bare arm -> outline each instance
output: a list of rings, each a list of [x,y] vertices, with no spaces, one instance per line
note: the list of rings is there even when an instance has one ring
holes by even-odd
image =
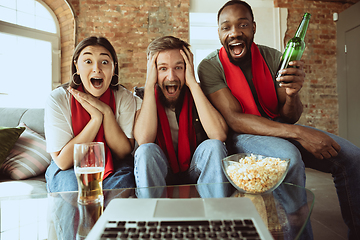
[[[282,125],[288,125],[272,121],[265,118],[254,115],[248,114],[244,114],[240,104],[236,98],[232,94],[229,88],[223,88],[213,93],[208,95],[210,101],[220,112],[225,119],[230,128],[239,133],[245,133],[257,135],[272,136],[281,137],[285,138],[289,137],[290,131],[287,127]]]
[[[158,53],[148,59],[147,68],[147,79],[145,85],[144,97],[140,111],[135,120],[134,133],[135,138],[139,145],[147,143],[151,143],[155,142],[156,137],[157,133],[157,110],[155,96],[155,85],[157,82],[157,71],[155,63],[158,55]]]
[[[122,130],[118,123],[117,124],[116,118],[112,110],[107,110],[104,114],[104,119],[103,121],[105,136],[106,141],[109,147],[112,151],[114,153],[121,159],[125,158],[125,156],[131,153],[134,147],[134,139],[129,139]]]
[[[243,113],[241,106],[235,97],[233,96],[228,88],[224,88],[208,95],[208,98],[224,117],[229,126],[236,132],[256,135],[271,136],[297,140],[301,145],[319,159],[328,158],[332,156],[336,156],[340,150],[340,146],[331,138],[327,135],[319,131],[308,128],[298,125],[279,123],[259,116]]]
[[[93,141],[99,130],[103,120],[103,117],[101,113],[94,108],[93,111],[89,112],[91,116],[91,119],[80,133],[68,142],[60,151],[56,152],[50,153],[53,159],[57,165],[61,170],[67,170],[73,166],[73,150],[74,144],[80,143],[89,142]]]
[[[224,119],[221,115],[213,106],[208,100],[201,89],[195,78],[192,53],[185,48],[184,47],[184,51],[188,54],[186,56],[182,50],[180,52],[185,60],[186,66],[186,84],[189,88],[193,97],[197,110],[199,115],[200,121],[207,135],[211,139],[217,139],[221,141],[225,141],[227,137],[227,133],[228,129],[227,125]]]
[[[201,89],[199,85],[195,82],[196,83],[190,84],[190,90],[194,99],[195,104],[199,115],[200,121],[207,135],[211,139],[217,139],[224,142],[227,137],[228,127],[224,119],[221,115],[212,105],[205,96]]]

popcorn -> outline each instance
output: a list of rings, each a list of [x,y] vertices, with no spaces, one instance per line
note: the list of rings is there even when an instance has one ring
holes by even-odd
[[[287,169],[287,161],[283,160],[279,158],[274,158],[268,157],[260,159],[256,159],[257,156],[251,155],[239,159],[239,161],[232,164],[227,167],[226,171],[231,180],[239,187],[247,192],[252,193],[262,193],[267,191],[270,189],[280,181],[284,173]]]

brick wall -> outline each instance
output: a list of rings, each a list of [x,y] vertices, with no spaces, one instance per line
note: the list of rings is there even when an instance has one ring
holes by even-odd
[[[189,0],[44,0],[56,14],[60,23],[62,54],[62,82],[69,81],[71,56],[75,45],[84,38],[93,35],[103,35],[111,41],[117,52],[120,65],[120,75],[121,83],[130,90],[135,86],[144,86],[146,75],[146,60],[145,51],[148,44],[157,37],[165,35],[174,35],[185,40],[189,40],[188,23]],[[286,43],[294,34],[304,12],[309,11],[312,15],[306,38],[307,47],[303,57],[305,63],[306,81],[301,92],[301,97],[304,104],[304,113],[299,123],[319,128],[333,133],[338,134],[338,106],[336,68],[336,24],[331,20],[334,12],[339,13],[360,0],[353,0],[311,1],[305,0],[274,0],[275,7],[288,8],[288,29],[284,42]]]
[[[119,64],[120,68],[119,75],[121,83],[130,90],[135,86],[144,86],[146,78],[146,49],[149,43],[156,38],[165,35],[173,35],[187,41],[189,40],[188,24],[189,14],[189,0],[150,0],[146,1],[142,0],[69,0],[75,11],[77,20],[77,40],[78,42],[87,37],[93,35],[101,35],[106,37],[113,45],[118,55]]]
[[[305,72],[306,74],[305,83],[301,92],[301,98],[304,105],[304,111],[299,123],[302,124],[315,127],[338,135],[338,114],[337,75],[336,52],[336,24],[333,20],[333,13],[339,13],[352,5],[352,3],[331,2],[321,1],[306,1],[274,0],[275,7],[288,8],[288,19],[287,23],[288,27],[285,38],[285,43],[293,36],[305,12],[311,13],[311,19],[305,39],[306,45],[306,49],[302,58],[305,63]]]

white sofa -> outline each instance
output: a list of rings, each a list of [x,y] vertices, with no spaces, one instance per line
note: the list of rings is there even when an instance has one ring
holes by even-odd
[[[18,126],[22,122],[31,129],[39,134],[44,137],[44,109],[37,109],[15,108],[0,108],[0,127],[14,127]],[[46,187],[45,174],[43,173],[37,176],[28,178],[27,179],[17,180],[11,179],[8,175],[7,177],[4,173],[0,173],[0,197],[14,196],[18,196],[32,194],[42,194],[47,192]],[[48,159],[49,161],[52,159]]]

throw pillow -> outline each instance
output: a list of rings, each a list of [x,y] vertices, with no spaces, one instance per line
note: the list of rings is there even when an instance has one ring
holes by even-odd
[[[44,138],[39,134],[34,131],[28,127],[24,123],[20,123],[19,127],[25,127],[25,130],[18,139],[3,164],[0,170],[2,172],[14,179],[18,180],[27,178],[37,176],[45,172],[51,161],[51,157],[49,153],[46,152],[46,142]]]
[[[0,127],[0,166],[1,166],[8,155],[10,151],[13,147],[15,143],[18,139],[21,134],[25,129],[25,127],[18,127],[14,128],[4,127]]]

